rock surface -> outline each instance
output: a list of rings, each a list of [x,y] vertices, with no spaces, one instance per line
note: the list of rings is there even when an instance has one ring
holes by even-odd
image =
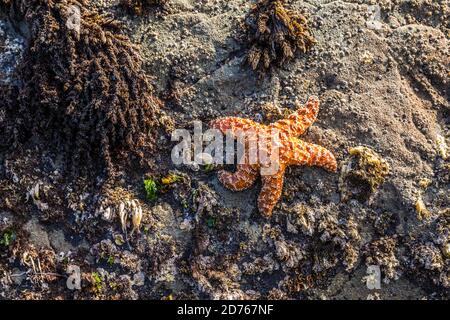
[[[55,298],[61,295],[66,298],[215,298],[422,299],[449,299],[450,276],[448,248],[450,233],[450,165],[448,157],[450,139],[449,96],[450,44],[448,1],[328,1],[324,0],[288,1],[292,8],[306,10],[317,43],[310,52],[261,78],[243,63],[247,49],[242,24],[252,5],[251,1],[238,0],[220,1],[171,0],[167,13],[156,9],[141,17],[132,17],[115,5],[118,1],[98,1],[96,5],[129,25],[132,40],[141,45],[146,71],[151,75],[158,95],[166,101],[166,108],[175,121],[176,128],[192,130],[192,121],[201,119],[205,124],[217,116],[236,115],[270,123],[268,105],[290,110],[296,101],[305,102],[310,95],[317,95],[322,102],[318,120],[302,138],[332,150],[342,165],[349,159],[349,148],[368,146],[389,163],[390,173],[369,201],[358,199],[340,200],[339,174],[331,174],[317,168],[295,167],[287,171],[283,195],[271,219],[266,220],[256,210],[256,199],[259,186],[240,193],[229,192],[218,183],[215,171],[172,166],[170,159],[170,137],[161,137],[161,144],[167,144],[167,151],[154,156],[159,166],[151,176],[166,175],[171,169],[184,178],[153,202],[145,199],[140,173],[125,170],[118,173],[115,181],[97,193],[82,192],[79,181],[67,182],[34,151],[19,150],[13,155],[0,154],[0,210],[13,217],[13,223],[0,224],[1,236],[13,229],[17,236],[16,247],[19,253],[32,251],[22,243],[29,241],[38,247],[73,253],[61,259],[79,266],[84,275],[82,291],[64,290],[64,281],[46,279],[53,291],[37,291],[44,280],[34,281],[31,291],[20,292],[26,280],[9,282],[11,274],[19,272],[9,260],[19,261],[21,273],[30,269],[13,250],[0,253],[0,296],[10,298]],[[140,234],[124,234],[118,216],[110,221],[102,218],[100,212],[118,207],[120,201],[138,199],[143,205],[144,217]],[[57,191],[48,193],[44,201],[50,208],[44,213],[26,198],[28,189],[41,180]],[[366,286],[367,269],[374,264],[380,269],[381,290],[372,290]],[[415,210],[419,198],[429,212],[425,219]],[[37,230],[35,221],[22,227],[31,235],[22,234],[20,225],[31,219],[42,222]],[[48,262],[55,272],[66,272],[62,264]]]

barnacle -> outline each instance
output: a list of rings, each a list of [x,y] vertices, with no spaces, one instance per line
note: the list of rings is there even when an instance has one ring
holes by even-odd
[[[345,218],[341,218],[337,215],[327,215],[318,222],[316,229],[319,235],[320,242],[315,250],[315,266],[312,268],[316,271],[320,271],[324,269],[328,269],[336,264],[340,259],[348,272],[355,267],[359,254],[359,249],[361,238],[357,223],[353,217]],[[342,252],[342,257],[338,259],[339,252]]]
[[[139,231],[140,227],[143,217],[143,211],[142,207],[137,200],[134,199],[130,201],[120,202],[118,208],[115,209],[119,218],[121,226],[122,231],[126,236],[127,232],[128,219],[131,218],[132,228],[130,235],[134,235],[132,234],[136,231],[140,232]],[[111,208],[106,209],[111,211]]]
[[[247,56],[247,61],[253,69],[266,70],[276,63],[282,63],[287,60],[292,59],[298,51],[306,53],[315,42],[315,40],[309,31],[307,21],[304,16],[285,7],[285,0],[261,0],[255,6],[248,16],[250,49]]]
[[[398,273],[397,269],[399,268],[400,264],[396,256],[397,250],[397,241],[395,238],[387,237],[383,237],[368,244],[365,248],[366,263],[369,267],[369,265],[376,265],[381,266],[384,274],[388,279],[394,279],[398,277]]]
[[[389,164],[375,152],[369,148],[361,146],[349,150],[351,158],[349,160],[343,167],[339,181],[339,187],[344,201],[352,197],[362,200],[369,198],[371,194],[375,192],[384,181],[389,172]]]
[[[426,281],[428,284],[433,283],[439,287],[447,291],[450,286],[449,250],[450,236],[450,209],[439,212],[430,229],[426,232],[421,232],[421,236],[417,236],[411,237],[411,240],[406,242],[408,257],[408,268],[406,271],[421,282]]]
[[[131,202],[132,206],[132,226],[131,236],[135,231],[139,232],[140,230],[140,226],[142,221],[143,215],[143,211],[141,206],[134,200]]]
[[[137,15],[141,15],[143,14],[145,9],[151,6],[163,5],[167,3],[167,0],[121,0],[121,5],[127,10],[132,12]]]
[[[127,219],[128,212],[125,209],[125,203],[121,202],[119,206],[118,213],[121,224],[122,230],[125,234],[126,231]]]
[[[448,159],[449,152],[449,148],[446,143],[445,139],[446,138],[441,135],[437,135],[436,146],[438,153],[441,158],[445,160]]]
[[[23,141],[32,136],[39,136],[48,139],[58,152],[64,155],[66,166],[74,173],[86,173],[90,169],[112,169],[112,156],[125,152],[142,161],[145,150],[151,150],[154,146],[154,139],[161,122],[161,102],[152,95],[152,88],[146,75],[141,67],[142,62],[138,49],[122,32],[123,27],[113,19],[103,15],[90,8],[87,0],[78,1],[72,0],[53,1],[23,0],[1,0],[0,7],[9,12],[12,20],[18,22],[24,21],[28,26],[30,35],[27,50],[17,69],[17,78],[21,80],[19,86],[6,89],[7,114],[15,125],[10,132],[16,132],[16,140]]]
[[[419,243],[415,242],[410,245],[411,255],[410,268],[414,270],[415,269],[416,274],[422,274],[431,278],[436,285],[440,285],[445,288],[449,288],[450,286],[448,265],[445,260],[441,251],[433,242]]]

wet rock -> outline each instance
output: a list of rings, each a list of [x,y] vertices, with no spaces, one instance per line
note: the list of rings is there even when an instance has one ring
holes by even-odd
[[[44,226],[41,224],[39,222],[36,218],[33,218],[27,222],[24,226],[23,229],[29,233],[29,239],[30,243],[34,245],[37,248],[46,248],[50,247],[50,243],[49,236]]]

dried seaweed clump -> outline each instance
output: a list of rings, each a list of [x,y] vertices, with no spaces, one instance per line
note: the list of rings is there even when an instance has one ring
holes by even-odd
[[[376,265],[381,266],[384,276],[388,279],[398,279],[399,275],[399,271],[397,269],[399,268],[400,264],[396,256],[397,246],[397,240],[392,237],[383,237],[368,244],[365,248],[366,261],[366,265]]]
[[[66,156],[65,163],[76,173],[81,173],[79,168],[112,168],[112,156],[121,152],[135,155],[142,159],[143,150],[151,149],[154,145],[155,128],[159,127],[164,117],[160,109],[161,102],[152,96],[152,89],[148,79],[141,67],[142,62],[138,50],[122,32],[122,25],[90,8],[87,1],[64,0],[60,1],[18,0],[0,1],[2,9],[9,11],[11,19],[17,23],[25,22],[29,30],[29,41],[27,49],[17,71],[21,84],[13,89],[10,97],[15,97],[7,108],[9,115],[16,124],[14,130],[22,140],[35,136],[45,137],[60,152]]]
[[[431,279],[433,283],[444,288],[450,288],[450,271],[448,261],[443,255],[442,251],[432,242],[428,242],[424,243],[415,243],[410,246],[411,253],[411,257],[409,266],[414,276],[417,277],[417,274],[423,275],[425,279],[427,278]]]
[[[127,10],[137,15],[142,16],[146,9],[147,9],[152,6],[161,6],[165,5],[168,1],[166,0],[122,0],[121,5]]]
[[[302,15],[296,12],[286,9],[285,4],[286,0],[261,0],[249,14],[249,39],[251,46],[247,59],[253,70],[267,71],[272,65],[282,63],[294,57],[294,54],[298,51],[306,53],[315,42],[315,40],[309,31],[306,18]]]
[[[315,264],[313,268],[314,272],[320,272],[327,269],[330,269],[338,264],[340,260],[349,273],[356,265],[359,256],[361,237],[357,223],[353,217],[341,218],[336,215],[327,215],[320,220],[317,226],[317,231],[320,240],[320,244],[316,250]]]
[[[376,191],[380,185],[384,183],[385,179],[389,172],[389,164],[384,160],[375,152],[369,148],[361,146],[349,150],[351,157],[347,164],[343,166],[339,182],[339,188],[341,192],[343,202],[349,198],[355,198],[362,201],[369,199],[372,193]]]
[[[448,296],[450,285],[450,208],[441,212],[434,222],[426,232],[421,231],[420,237],[415,235],[411,237],[411,241],[406,242],[407,248],[407,261],[408,273],[414,278],[423,283],[433,283],[439,288],[444,289]]]

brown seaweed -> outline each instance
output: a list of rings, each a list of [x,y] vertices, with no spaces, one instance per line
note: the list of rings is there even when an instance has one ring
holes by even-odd
[[[11,19],[16,23],[25,22],[29,30],[28,48],[17,69],[17,78],[21,81],[19,86],[7,89],[5,95],[9,97],[6,109],[9,117],[14,124],[12,130],[16,137],[15,142],[37,136],[47,138],[65,158],[67,166],[78,173],[82,168],[112,168],[112,155],[120,151],[143,158],[142,149],[154,149],[156,130],[161,124],[161,102],[152,95],[152,89],[147,76],[142,69],[142,62],[138,49],[123,32],[123,26],[114,20],[88,7],[88,1],[64,0],[60,1],[24,0],[1,0],[0,4],[3,10],[7,10]]]
[[[306,53],[315,42],[313,37],[309,30],[306,18],[301,14],[286,8],[285,4],[286,0],[262,0],[258,2],[250,13],[248,18],[249,32],[249,40],[251,47],[247,56],[247,61],[254,70],[266,71],[276,64],[281,64],[293,58],[297,52]]]

